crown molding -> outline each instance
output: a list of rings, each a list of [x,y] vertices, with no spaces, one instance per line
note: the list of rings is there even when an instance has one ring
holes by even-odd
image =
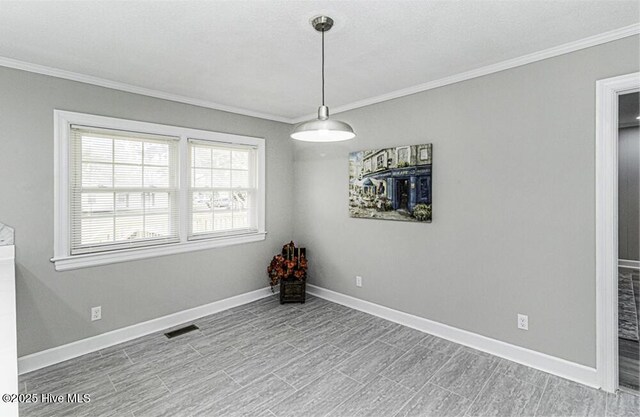
[[[561,45],[483,67],[436,80],[377,96],[361,100],[348,104],[332,108],[331,113],[335,114],[398,98],[437,88],[525,65],[550,58],[595,46],[631,36],[640,34],[640,24],[634,24],[629,26],[606,32]],[[298,123],[315,118],[316,114],[310,114],[293,119],[291,123]]]
[[[332,114],[338,113],[406,96],[487,75],[561,55],[620,39],[640,34],[640,24],[635,24],[617,29],[505,61],[395,91],[332,108]],[[239,108],[209,101],[119,82],[60,69],[4,57],[0,57],[0,66],[51,76],[156,98],[258,118],[293,124],[316,118],[315,114],[306,115],[295,118],[291,118]]]
[[[291,123],[290,119],[285,117],[264,113],[249,110],[195,98],[180,95],[133,85],[65,70],[22,61],[4,57],[0,57],[0,66],[26,71],[93,85],[142,95],[176,102],[233,113],[248,116],[281,122],[287,123]]]

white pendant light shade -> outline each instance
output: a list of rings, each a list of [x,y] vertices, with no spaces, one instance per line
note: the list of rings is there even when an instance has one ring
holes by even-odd
[[[311,142],[337,142],[351,139],[355,137],[355,133],[350,125],[341,121],[329,119],[328,110],[327,106],[321,106],[318,111],[318,119],[307,121],[296,126],[291,134],[292,138],[297,140]]]
[[[329,110],[324,101],[324,33],[330,30],[334,22],[330,17],[324,16],[317,16],[311,20],[311,24],[316,30],[322,34],[322,104],[318,109],[318,118],[298,124],[293,130],[290,136],[296,140],[311,142],[334,142],[348,140],[356,136],[351,126],[345,122],[329,119]]]

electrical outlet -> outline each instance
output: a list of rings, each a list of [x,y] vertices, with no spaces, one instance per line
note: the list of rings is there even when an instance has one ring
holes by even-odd
[[[98,307],[92,307],[91,310],[91,319],[92,321],[101,320],[101,306],[96,306]]]
[[[528,330],[528,315],[518,314],[517,317],[518,322],[517,323],[519,329]]]
[[[356,276],[356,286],[358,287],[362,287],[362,277],[360,276]]]

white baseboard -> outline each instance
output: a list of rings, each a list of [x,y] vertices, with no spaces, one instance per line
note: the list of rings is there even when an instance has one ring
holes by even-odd
[[[430,334],[515,362],[599,389],[596,369],[542,353],[497,340],[420,317],[386,307],[316,286],[308,284],[307,292],[318,297],[350,307],[397,323]]]
[[[640,261],[632,260],[619,259],[618,264],[619,267],[621,267],[640,270]]]
[[[596,369],[463,330],[366,301],[316,286],[308,284],[308,293],[424,332],[543,371],[599,389]],[[270,288],[264,288],[151,320],[18,358],[19,375],[26,373],[159,331],[272,295]]]
[[[257,300],[272,295],[271,289],[267,287],[214,302],[133,325],[74,342],[24,356],[18,359],[18,368],[19,374],[23,374],[105,348],[172,327],[212,314]]]

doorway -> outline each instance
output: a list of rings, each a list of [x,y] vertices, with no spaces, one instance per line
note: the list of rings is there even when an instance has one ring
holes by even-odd
[[[619,94],[618,99],[618,256],[618,361],[619,387],[638,393],[640,385],[640,339],[639,335],[640,309],[640,194],[640,92]]]
[[[409,183],[408,179],[400,179],[396,181],[396,192],[397,210],[403,210],[408,211],[409,207]]]
[[[640,73],[633,73],[617,77],[597,81],[596,86],[596,237],[596,377],[601,388],[608,392],[615,392],[619,387],[619,299],[618,295],[619,285],[619,184],[618,173],[619,157],[618,153],[619,119],[619,99],[627,94],[640,92]]]

